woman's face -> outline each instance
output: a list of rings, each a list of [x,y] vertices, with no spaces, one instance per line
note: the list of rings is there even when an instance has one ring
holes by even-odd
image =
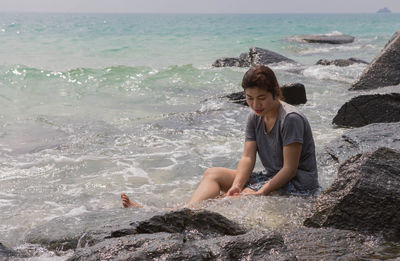
[[[255,113],[259,116],[264,116],[267,112],[272,110],[273,109],[275,104],[278,100],[273,98],[272,94],[264,89],[256,87],[251,87],[253,88],[247,88],[245,91],[246,99],[247,103],[251,109],[253,109]]]

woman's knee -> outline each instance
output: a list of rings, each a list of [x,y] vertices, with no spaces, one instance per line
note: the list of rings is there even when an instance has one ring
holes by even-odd
[[[222,175],[220,170],[218,169],[220,168],[214,167],[212,168],[210,168],[206,170],[203,174],[203,179],[207,179],[218,180],[218,178]]]

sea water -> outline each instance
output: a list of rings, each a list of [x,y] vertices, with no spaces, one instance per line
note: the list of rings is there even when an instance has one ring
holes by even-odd
[[[377,55],[400,25],[400,14],[225,14],[3,14],[0,19],[0,241],[9,246],[16,246],[24,242],[24,235],[30,228],[56,217],[76,215],[95,210],[121,208],[120,192],[124,192],[140,203],[161,208],[184,206],[199,183],[203,173],[208,167],[219,166],[235,169],[243,149],[245,120],[249,109],[220,97],[240,90],[241,79],[247,68],[215,68],[210,65],[217,59],[223,57],[237,57],[253,46],[269,49],[297,61],[299,65],[271,64],[281,84],[300,82],[306,86],[308,103],[297,107],[309,118],[316,144],[319,169],[319,180],[324,189],[331,184],[336,174],[336,166],[324,158],[324,146],[346,130],[333,127],[331,123],[338,110],[346,101],[360,93],[347,90],[367,66],[362,63],[344,67],[314,65],[318,60],[356,57],[369,62]],[[300,224],[311,205],[311,200],[282,197],[270,197],[206,202],[203,207],[223,214],[245,225],[261,227],[279,227]],[[354,43],[341,45],[311,44],[293,41],[293,36],[300,34],[348,34],[355,37]]]

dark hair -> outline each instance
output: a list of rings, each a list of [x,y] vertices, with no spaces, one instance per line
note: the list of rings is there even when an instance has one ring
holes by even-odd
[[[273,71],[269,67],[262,65],[257,65],[250,68],[245,74],[242,81],[242,86],[245,91],[248,88],[252,88],[257,87],[265,90],[271,93],[273,98],[275,99],[275,97],[280,98],[282,97],[278,81]]]

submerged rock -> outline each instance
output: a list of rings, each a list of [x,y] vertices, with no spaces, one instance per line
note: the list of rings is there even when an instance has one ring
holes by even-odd
[[[381,148],[371,153],[360,154],[349,159],[341,165],[338,171],[338,177],[331,186],[320,195],[315,206],[315,211],[311,217],[305,220],[304,225],[312,227],[329,227],[359,231],[366,233],[381,233],[387,238],[394,240],[400,240],[400,200],[400,152],[395,151],[387,148]]]
[[[360,90],[373,89],[381,87],[396,85],[400,84],[400,29],[392,37],[381,52],[370,64],[363,72],[359,78],[352,86],[349,90]]]
[[[342,163],[347,159],[355,155],[373,151],[381,147],[385,147],[400,151],[400,123],[375,123],[360,128],[352,129],[347,131],[339,137],[331,141],[326,147],[327,153],[336,161]]]
[[[317,34],[313,35],[299,35],[291,38],[296,40],[311,43],[315,43],[334,44],[342,44],[351,43],[356,39],[352,36],[346,35],[332,35]]]
[[[274,63],[284,62],[291,63],[296,63],[295,61],[272,51],[256,47],[250,48],[248,53],[242,53],[239,58],[223,58],[216,60],[213,64],[214,67],[225,67],[229,66],[244,67],[248,67],[260,64],[262,65],[266,65]]]
[[[292,84],[286,84],[281,86],[281,90],[284,101],[292,105],[306,104],[307,100],[306,93],[304,85],[300,83],[294,83]],[[244,90],[240,92],[236,92],[225,96],[223,96],[223,98],[227,98],[233,102],[236,103],[243,105],[248,106],[248,105],[246,101]]]
[[[368,64],[368,62],[355,58],[350,58],[348,59],[337,59],[333,60],[321,59],[317,61],[316,65],[333,65],[337,66],[342,67],[348,66],[356,63],[367,64]]]
[[[372,123],[387,122],[400,122],[400,93],[390,93],[392,94],[387,94],[379,95],[381,94],[364,95],[358,96],[345,103],[339,110],[332,123],[339,126],[350,127],[361,127]]]

